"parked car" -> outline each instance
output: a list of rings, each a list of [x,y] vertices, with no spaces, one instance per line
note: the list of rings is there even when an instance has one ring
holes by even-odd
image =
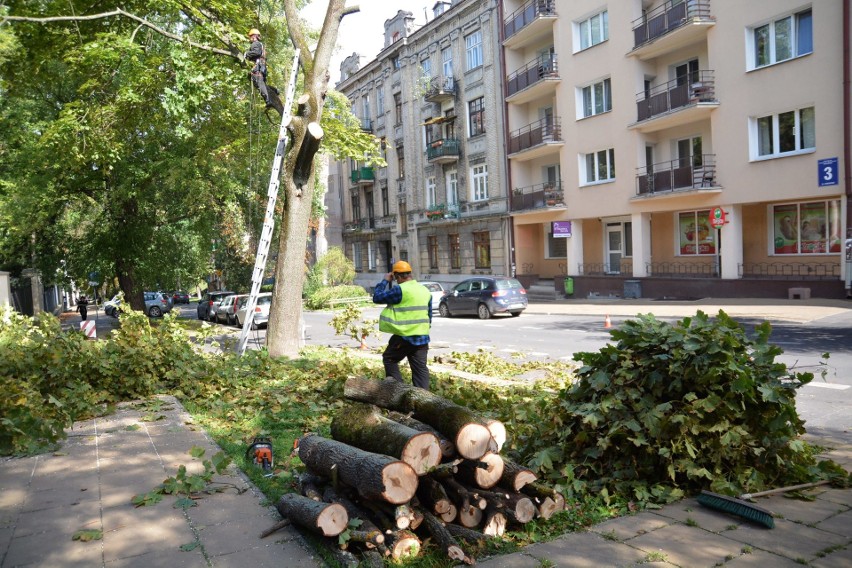
[[[217,323],[222,322],[231,325],[235,323],[235,318],[236,312],[240,305],[241,301],[249,296],[245,294],[236,294],[234,295],[227,296],[216,306],[215,317]]]
[[[172,310],[172,304],[168,297],[160,292],[144,292],[145,312],[150,317],[160,317]]]
[[[120,291],[119,293],[115,295],[109,300],[105,301],[103,305],[105,314],[112,317],[117,317],[116,307],[117,309],[122,301],[123,295]]]
[[[226,296],[236,294],[232,291],[214,291],[203,294],[197,305],[197,317],[201,320],[208,320],[212,321],[211,310],[214,306],[214,304],[218,302]]]
[[[438,310],[441,300],[447,292],[440,283],[432,281],[417,281],[426,287],[432,294],[432,305],[433,311]]]
[[[174,304],[189,304],[189,294],[184,291],[174,291],[172,294]]]
[[[457,285],[440,300],[439,307],[439,313],[444,317],[466,314],[476,314],[481,319],[487,319],[496,313],[509,313],[514,317],[518,317],[528,304],[526,291],[518,279],[501,277],[475,277],[463,281]]]
[[[254,312],[251,328],[256,329],[261,325],[268,325],[269,313],[272,297],[272,293],[262,293],[258,295],[257,303]],[[248,296],[242,300],[240,306],[235,315],[235,323],[240,328],[246,320],[246,307]]]

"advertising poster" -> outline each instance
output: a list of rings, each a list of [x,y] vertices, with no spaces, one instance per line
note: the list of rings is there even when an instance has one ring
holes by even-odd
[[[709,210],[685,213],[679,214],[679,243],[681,255],[708,255],[716,253],[716,234],[709,224]]]
[[[841,226],[841,220],[840,200],[834,200],[829,202],[829,253],[838,253],[842,252]]]
[[[774,232],[774,254],[794,254],[798,253],[798,218],[797,205],[789,205],[775,206],[773,218]]]
[[[826,232],[827,224],[825,202],[819,202],[817,203],[807,203],[801,205],[801,223],[800,228],[801,252],[806,254],[821,253],[827,252],[826,241]]]

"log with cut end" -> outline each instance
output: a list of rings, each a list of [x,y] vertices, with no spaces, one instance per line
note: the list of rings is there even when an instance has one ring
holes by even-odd
[[[323,501],[322,494],[320,488],[327,483],[325,479],[310,472],[304,472],[299,475],[298,480],[299,489],[303,495],[315,501]]]
[[[443,486],[436,480],[430,476],[424,476],[420,481],[417,491],[418,498],[426,510],[438,515],[448,512],[452,504]]]
[[[412,466],[418,475],[423,475],[441,462],[441,452],[438,438],[432,433],[418,431],[382,416],[376,406],[364,404],[354,404],[335,415],[331,424],[332,437],[336,440],[370,452],[392,456]]]
[[[565,501],[564,496],[553,488],[539,482],[534,482],[523,486],[521,492],[534,498],[539,511],[540,516],[545,519],[549,519],[552,515],[565,509]]]
[[[380,381],[371,379],[350,377],[346,382],[344,388],[344,395],[349,399],[376,404],[381,407],[405,413],[412,412],[415,419],[422,421],[438,430],[452,441],[459,455],[468,459],[479,459],[494,446],[492,435],[483,419],[467,408],[458,405],[433,393],[390,378]]]
[[[282,516],[301,526],[324,536],[337,536],[346,529],[348,522],[348,516],[344,507],[338,504],[317,502],[298,494],[293,493],[283,495],[275,507]]]
[[[532,499],[524,494],[482,490],[478,493],[488,501],[488,508],[493,507],[506,515],[508,519],[517,523],[522,524],[530,522],[534,517],[537,511]]]
[[[458,509],[455,504],[450,504],[449,509],[444,513],[440,514],[441,520],[446,523],[451,523],[457,519],[458,515]]]
[[[359,519],[361,522],[358,528],[366,535],[364,541],[368,548],[382,545],[385,540],[383,533],[378,528],[370,519],[366,512],[350,500],[339,494],[333,487],[325,487],[322,496],[322,500],[329,503],[338,503],[344,507],[350,519]]]
[[[502,536],[505,532],[507,524],[507,519],[504,513],[495,508],[488,508],[485,512],[485,518],[483,526],[483,533],[488,536]]]
[[[456,540],[441,521],[427,511],[423,513],[427,527],[434,540],[450,560],[462,561],[466,561],[467,557],[464,551]]]
[[[485,489],[489,489],[497,485],[502,475],[504,467],[503,459],[499,454],[487,453],[476,461],[471,461],[467,460],[459,464],[458,479],[465,483],[478,486]]]
[[[299,440],[298,450],[300,459],[313,471],[331,478],[333,469],[336,469],[338,477],[342,482],[356,489],[363,498],[381,500],[394,504],[406,503],[414,496],[418,483],[418,475],[411,466],[401,461],[384,455],[368,452],[343,443],[313,434],[307,434]]]
[[[504,459],[504,465],[503,472],[501,476],[499,484],[514,492],[520,491],[522,487],[537,480],[537,476],[533,471],[514,462]]]
[[[421,548],[421,540],[413,533],[406,530],[392,531],[388,534],[386,543],[393,559],[398,560],[405,558],[409,558],[418,556]]]
[[[443,458],[453,458],[456,453],[454,444],[445,436],[432,427],[414,418],[409,414],[393,411],[389,411],[387,417],[392,420],[421,432],[430,432],[438,438]]]
[[[498,420],[492,419],[486,420],[486,425],[491,433],[495,445],[491,452],[499,453],[507,440],[507,432],[504,424]]]
[[[469,504],[465,507],[459,506],[458,511],[458,522],[463,526],[470,528],[476,527],[481,524],[483,517],[483,511]]]

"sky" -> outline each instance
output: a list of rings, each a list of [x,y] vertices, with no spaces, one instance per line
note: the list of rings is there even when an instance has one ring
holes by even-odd
[[[384,22],[393,17],[400,10],[411,11],[415,19],[415,29],[425,23],[424,7],[428,10],[431,19],[431,10],[435,0],[357,0],[347,0],[347,6],[360,6],[360,12],[349,15],[342,19],[336,49],[332,57],[329,68],[332,84],[338,82],[340,77],[340,63],[355,51],[367,58],[362,60],[362,64],[372,61],[384,45]],[[304,19],[317,28],[321,27],[328,3],[324,0],[314,0],[299,13]]]

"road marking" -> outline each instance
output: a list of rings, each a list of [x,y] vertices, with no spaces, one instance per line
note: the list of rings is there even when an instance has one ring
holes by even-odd
[[[520,329],[535,330],[542,330],[546,328],[534,326],[521,326]]]
[[[814,381],[804,386],[810,386],[814,387],[831,389],[836,390],[845,390],[850,388],[850,385],[845,385],[829,383],[819,382]]]

